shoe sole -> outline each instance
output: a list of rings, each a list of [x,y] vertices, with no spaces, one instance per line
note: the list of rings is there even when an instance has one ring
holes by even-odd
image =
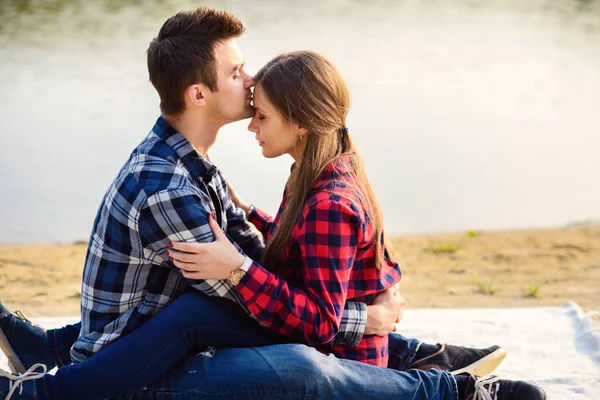
[[[8,360],[8,365],[12,373],[21,373],[21,374],[26,372],[24,366],[17,355],[12,348],[6,336],[0,327],[0,348],[6,356]]]
[[[507,353],[505,349],[500,348],[477,361],[465,367],[455,371],[450,372],[454,375],[457,375],[463,373],[469,373],[473,375],[479,376],[483,376],[488,375],[496,369],[506,356]]]

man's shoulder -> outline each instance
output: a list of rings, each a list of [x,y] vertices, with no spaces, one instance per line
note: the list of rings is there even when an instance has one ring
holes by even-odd
[[[133,151],[129,159],[122,169],[120,174],[115,180],[115,184],[120,186],[125,185],[135,190],[144,192],[147,197],[159,192],[171,189],[179,189],[190,184],[190,174],[184,166],[175,151],[151,132]]]

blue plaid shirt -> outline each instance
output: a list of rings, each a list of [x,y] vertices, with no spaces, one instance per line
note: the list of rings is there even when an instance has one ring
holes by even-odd
[[[106,192],[95,220],[88,247],[83,274],[81,304],[82,327],[78,341],[72,346],[71,355],[74,362],[81,362],[119,338],[133,331],[191,287],[208,295],[228,298],[246,309],[239,296],[227,280],[187,280],[179,275],[165,254],[169,243],[175,241],[198,242],[213,242],[214,237],[208,223],[208,216],[214,211],[222,228],[240,251],[255,259],[259,258],[264,248],[263,236],[246,218],[243,211],[234,206],[220,171],[208,161],[200,156],[190,143],[160,117],[147,137],[139,144]],[[334,342],[355,345],[362,339],[366,323],[366,304],[347,302],[339,330]]]

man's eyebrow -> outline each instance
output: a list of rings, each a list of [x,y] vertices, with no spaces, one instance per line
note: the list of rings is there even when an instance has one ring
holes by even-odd
[[[244,66],[246,62],[244,60],[244,62],[234,65],[233,70],[232,68],[232,73],[233,73],[240,69]]]

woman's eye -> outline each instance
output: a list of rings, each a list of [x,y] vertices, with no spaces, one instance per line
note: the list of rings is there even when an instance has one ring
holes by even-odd
[[[234,75],[233,78],[235,80],[239,79],[240,77],[240,75]]]

